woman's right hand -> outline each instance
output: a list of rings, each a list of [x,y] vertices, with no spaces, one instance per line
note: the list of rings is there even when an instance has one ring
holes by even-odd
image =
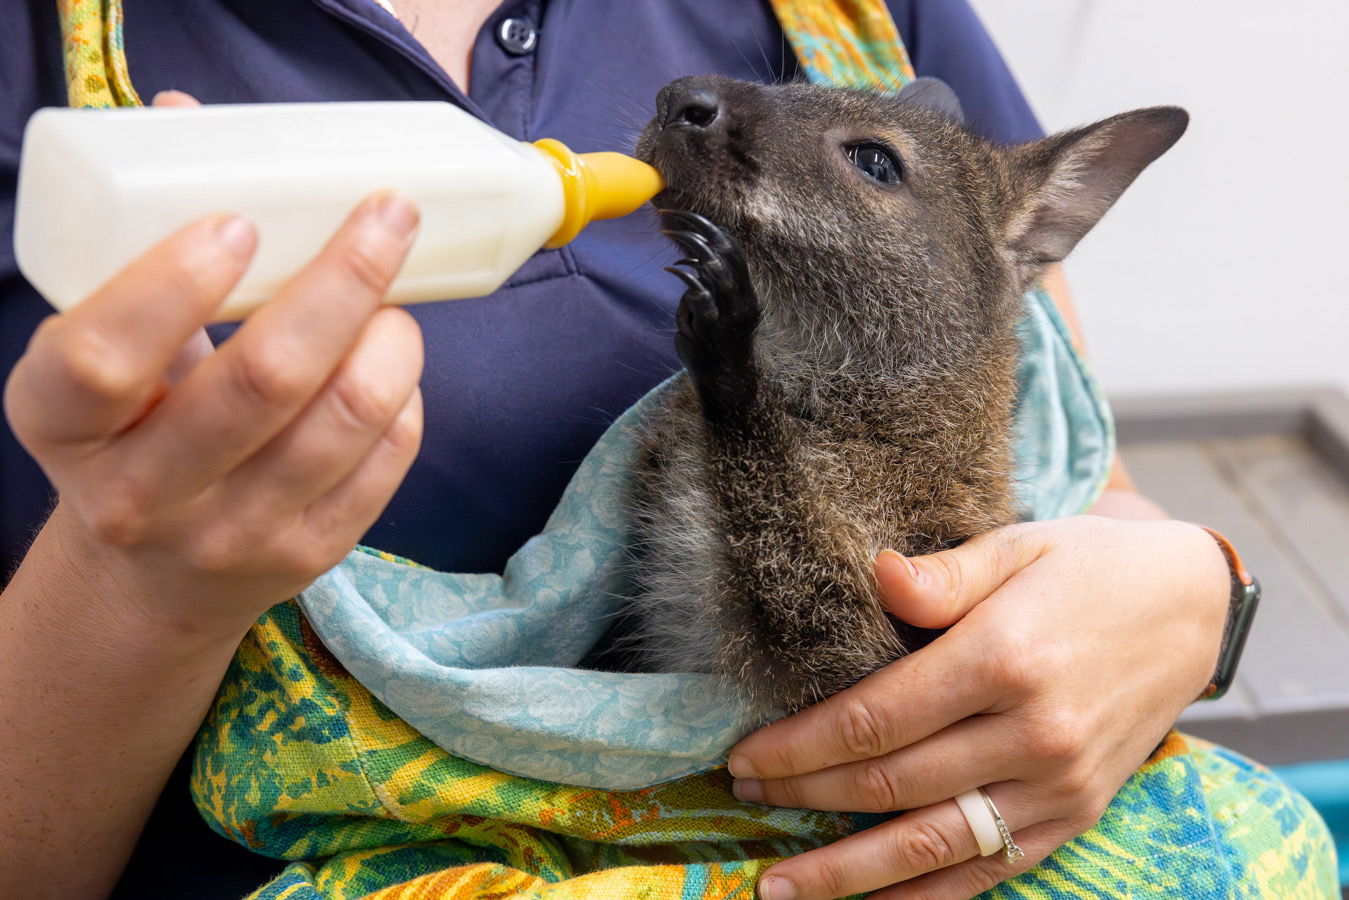
[[[415,235],[419,215],[409,199],[384,192],[364,201],[309,264],[217,350],[201,349],[203,324],[243,273],[257,246],[253,226],[237,216],[220,215],[188,225],[137,259],[78,307],[43,321],[7,381],[4,403],[13,431],[59,491],[59,502],[43,532],[72,576],[100,581],[154,622],[199,630],[217,624],[236,633],[273,604],[295,593],[342,558],[380,513],[407,471],[420,444],[422,344],[418,326],[403,310],[380,304]]]

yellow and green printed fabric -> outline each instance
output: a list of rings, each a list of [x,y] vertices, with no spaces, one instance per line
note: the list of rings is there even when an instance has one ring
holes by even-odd
[[[803,72],[811,82],[849,87],[897,89],[916,76],[887,4],[881,0],[771,0],[771,5]]]
[[[141,102],[129,79],[123,43],[122,6],[120,0],[58,0],[57,4],[62,33],[63,52],[69,105],[76,108],[91,108],[121,106],[138,106]]]
[[[351,898],[665,898],[752,898],[756,876],[772,862],[881,822],[880,817],[769,808],[735,801],[723,768],[637,791],[604,791],[512,776],[450,755],[407,725],[352,678],[324,648],[293,602],[264,615],[241,646],[197,741],[192,792],[213,829],[257,852],[293,862],[253,898],[304,900]],[[1324,824],[1304,799],[1259,765],[1211,744],[1174,733],[1140,771],[1128,781],[1095,828],[1056,851],[1039,866],[985,894],[990,898],[1282,898],[1338,897],[1333,847]]]

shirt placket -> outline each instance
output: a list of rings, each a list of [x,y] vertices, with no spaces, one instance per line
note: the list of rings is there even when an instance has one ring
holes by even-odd
[[[507,0],[487,20],[475,40],[470,77],[470,96],[487,114],[494,125],[518,140],[532,140],[540,136],[533,134],[533,101],[539,49],[542,42],[541,21],[541,3],[537,0]]]

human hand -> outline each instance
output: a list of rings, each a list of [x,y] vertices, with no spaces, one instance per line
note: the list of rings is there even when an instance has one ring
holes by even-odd
[[[257,246],[251,224],[225,214],[192,223],[153,248],[70,312],[50,317],[37,329],[5,386],[5,408],[15,433],[59,491],[60,501],[45,529],[57,529],[60,540],[41,543],[62,548],[66,568],[110,587],[107,595],[132,599],[133,613],[202,630],[216,624],[235,631],[339,561],[384,507],[416,454],[421,433],[421,339],[415,321],[403,311],[380,304],[415,235],[418,215],[410,200],[385,192],[363,202],[312,261],[215,353],[201,346],[200,328],[242,274]]]
[[[1197,526],[1174,521],[1131,522],[1081,516],[999,528],[952,550],[913,559],[912,571],[898,554],[882,553],[875,568],[883,602],[898,618],[923,628],[951,628],[937,640],[810,709],[751,733],[732,750],[730,765],[738,798],[780,806],[867,812],[909,811],[886,823],[773,866],[761,876],[759,891],[764,900],[814,900],[883,889],[872,897],[968,898],[1034,866],[1059,846],[1094,826],[1120,787],[1161,741],[1182,710],[1204,690],[1216,664],[1231,582],[1225,561],[1213,538]],[[973,834],[951,797],[985,786],[1026,857],[1013,865],[1000,853],[981,859]]]

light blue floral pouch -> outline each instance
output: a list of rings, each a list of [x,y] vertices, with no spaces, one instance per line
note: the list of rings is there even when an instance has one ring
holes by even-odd
[[[622,601],[621,567],[627,530],[623,499],[636,449],[635,427],[660,393],[670,388],[666,381],[614,422],[581,464],[543,530],[512,556],[501,575],[442,573],[368,551],[356,550],[299,596],[303,611],[329,650],[368,689],[399,716],[451,754],[513,774],[548,781],[619,790],[634,789],[674,779],[721,764],[729,747],[754,725],[715,675],[607,673],[574,669],[603,632]],[[1052,518],[1082,512],[1100,492],[1113,455],[1113,425],[1097,385],[1085,370],[1049,297],[1039,289],[1026,294],[1027,312],[1019,331],[1022,348],[1015,430],[1017,488],[1025,520]]]

